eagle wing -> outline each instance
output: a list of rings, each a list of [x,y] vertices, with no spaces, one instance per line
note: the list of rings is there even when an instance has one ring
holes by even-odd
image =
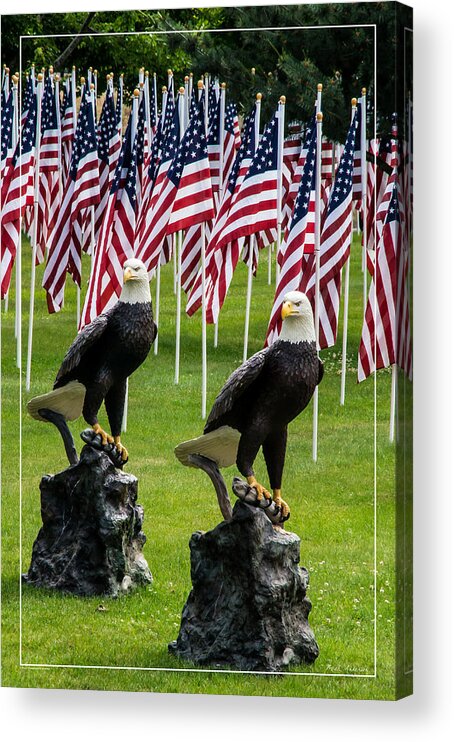
[[[65,378],[69,375],[76,369],[85,353],[98,341],[105,331],[109,321],[109,314],[107,311],[96,318],[79,333],[67,351],[56,377],[54,388],[58,387],[65,383]]]
[[[232,409],[235,402],[259,375],[264,367],[269,348],[265,348],[252,356],[236,370],[231,375],[217,396],[207,420],[204,431],[206,433],[213,429],[214,425],[219,418]]]

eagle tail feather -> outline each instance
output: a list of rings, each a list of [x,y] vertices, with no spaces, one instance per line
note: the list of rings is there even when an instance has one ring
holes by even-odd
[[[229,426],[222,426],[212,431],[202,435],[197,438],[182,442],[175,449],[175,454],[180,463],[186,466],[195,466],[190,462],[189,455],[194,454],[201,455],[213,461],[221,468],[233,465],[236,461],[238,446],[241,435],[239,431]]]
[[[27,410],[34,419],[49,422],[39,414],[39,410],[44,409],[49,409],[62,415],[65,419],[70,421],[75,420],[81,416],[86,392],[86,387],[78,381],[71,381],[64,386],[55,389],[48,393],[32,398],[27,404]]]

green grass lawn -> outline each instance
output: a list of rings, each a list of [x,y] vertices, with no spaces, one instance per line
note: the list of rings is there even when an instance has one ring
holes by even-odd
[[[68,278],[64,310],[57,315],[48,316],[41,284],[42,267],[38,268],[31,393],[19,393],[19,377],[14,358],[14,285],[11,290],[9,312],[2,314],[2,501],[3,685],[199,693],[388,698],[395,697],[395,512],[394,449],[388,441],[391,374],[384,370],[377,375],[377,499],[374,507],[374,379],[356,384],[357,351],[362,322],[362,284],[359,249],[355,235],[351,275],[351,300],[346,405],[340,408],[340,344],[322,353],[326,371],[319,394],[319,461],[312,462],[312,406],[290,425],[283,493],[293,512],[287,528],[301,536],[301,562],[310,572],[311,623],[320,647],[320,656],[313,666],[297,667],[290,674],[266,676],[208,671],[201,672],[169,655],[166,645],[177,636],[181,611],[190,589],[189,540],[194,530],[210,530],[221,520],[212,484],[202,472],[180,466],[172,454],[175,444],[202,433],[201,392],[200,317],[182,317],[180,385],[174,386],[175,301],[172,265],[163,268],[159,354],[151,356],[130,380],[128,428],[122,439],[131,454],[127,469],[139,478],[139,501],[145,509],[144,530],[148,540],[143,550],[154,577],[153,585],[118,599],[80,599],[23,586],[20,617],[20,572],[28,570],[32,546],[40,526],[39,480],[43,474],[57,472],[66,466],[64,450],[55,428],[31,420],[24,411],[28,397],[50,390],[63,355],[76,333],[76,291]],[[213,347],[213,327],[208,328],[208,408],[230,372],[241,363],[247,267],[240,263],[220,317],[218,349]],[[262,347],[273,296],[273,286],[268,286],[265,253],[253,286],[249,348],[251,354]],[[26,350],[31,248],[23,240],[23,343]],[[257,461],[258,478],[267,479],[261,453]],[[85,424],[80,420],[71,424],[76,441]],[[374,569],[374,520],[376,515],[376,591]],[[228,482],[236,472],[234,468],[224,473]],[[376,633],[376,677],[353,677],[375,674],[375,629]],[[85,279],[90,264],[84,261]],[[21,421],[21,473],[19,467]],[[378,610],[374,621],[374,597]]]

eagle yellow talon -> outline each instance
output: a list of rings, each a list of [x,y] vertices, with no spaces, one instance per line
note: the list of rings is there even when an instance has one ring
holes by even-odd
[[[281,489],[277,489],[273,491],[273,501],[281,510],[282,517],[285,518],[289,515],[290,509],[287,503],[282,499],[281,494]]]
[[[271,499],[271,494],[256,480],[254,476],[249,476],[251,477],[247,477],[247,481],[250,487],[254,488],[257,493],[257,501],[261,501],[264,497],[268,500]]]
[[[109,443],[113,443],[114,442],[114,438],[108,434],[101,427],[98,423],[92,426],[92,427],[95,434],[99,434],[101,438],[102,443],[103,447]]]
[[[115,436],[113,440],[117,449],[121,454],[122,461],[126,461],[128,459],[129,455],[127,450],[122,444],[120,440],[120,436]]]

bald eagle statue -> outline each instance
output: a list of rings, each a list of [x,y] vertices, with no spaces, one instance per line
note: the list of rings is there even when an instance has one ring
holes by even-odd
[[[85,420],[100,437],[103,445],[114,444],[123,462],[128,458],[128,453],[120,439],[125,400],[127,379],[145,360],[158,333],[153,317],[148,275],[145,265],[138,259],[128,259],[124,265],[123,287],[118,302],[110,309],[96,318],[80,332],[66,353],[55,380],[53,391],[30,400],[27,407],[30,414],[36,419],[47,420],[40,414],[40,410],[50,410],[61,415],[67,420],[76,420],[82,413]],[[98,411],[104,400],[111,432],[111,436],[102,429],[98,421]]]
[[[316,387],[323,378],[323,365],[318,357],[312,308],[306,294],[294,290],[285,295],[281,311],[282,329],[278,339],[271,345],[252,356],[231,375],[217,396],[206,423],[203,435],[196,439],[179,444],[174,451],[177,457],[184,465],[191,465],[191,454],[197,454],[212,460],[220,467],[235,464],[250,486],[257,491],[257,501],[271,500],[271,493],[255,479],[253,465],[258,452],[262,446],[275,505],[280,509],[281,521],[287,520],[290,513],[287,503],[282,499],[281,488],[286,449],[288,423],[303,411],[310,401]]]

